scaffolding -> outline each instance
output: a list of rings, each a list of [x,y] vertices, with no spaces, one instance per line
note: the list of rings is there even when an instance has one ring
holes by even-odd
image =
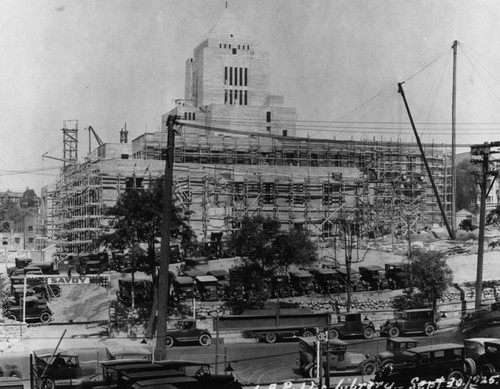
[[[399,142],[373,142],[306,140],[294,138],[219,136],[196,136],[192,134],[181,134],[176,140],[174,172],[174,195],[177,203],[189,212],[190,224],[200,241],[210,241],[213,234],[227,234],[239,227],[242,217],[260,215],[278,218],[284,228],[304,228],[319,238],[328,238],[336,235],[339,219],[352,214],[363,221],[364,233],[370,237],[411,228],[414,232],[442,221],[417,145]],[[61,251],[77,253],[96,251],[95,240],[107,228],[104,206],[113,205],[123,191],[131,187],[149,187],[154,179],[163,175],[166,146],[165,132],[144,133],[129,144],[103,144],[81,164],[73,163],[62,170],[54,195],[54,227],[57,243]],[[447,149],[440,145],[427,144],[424,149],[447,211],[451,211],[451,171]]]

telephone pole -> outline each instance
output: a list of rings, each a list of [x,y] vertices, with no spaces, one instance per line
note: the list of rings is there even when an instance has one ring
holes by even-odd
[[[161,241],[158,300],[158,318],[156,334],[155,355],[155,360],[159,360],[166,359],[166,350],[165,339],[167,327],[167,312],[168,308],[169,280],[168,274],[170,259],[170,242],[171,224],[173,209],[172,199],[173,185],[173,172],[175,141],[175,135],[174,126],[177,117],[174,115],[169,115],[167,122],[167,144],[163,196],[163,204]]]
[[[494,169],[490,170],[490,163],[499,162],[500,160],[496,160],[490,159],[491,154],[500,153],[500,142],[494,142],[490,143],[486,142],[483,145],[471,145],[471,163],[477,164],[481,164],[481,171],[475,173],[476,181],[480,188],[480,217],[479,226],[478,247],[477,268],[476,285],[475,308],[480,310],[482,303],[483,262],[486,210],[486,200],[498,174],[498,170]]]

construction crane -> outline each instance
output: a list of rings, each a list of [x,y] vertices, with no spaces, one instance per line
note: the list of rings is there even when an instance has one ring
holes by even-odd
[[[90,154],[92,150],[91,147],[91,134],[93,134],[96,141],[97,141],[98,145],[98,146],[102,146],[104,143],[95,131],[92,126],[89,126],[85,129],[89,131],[89,154]]]

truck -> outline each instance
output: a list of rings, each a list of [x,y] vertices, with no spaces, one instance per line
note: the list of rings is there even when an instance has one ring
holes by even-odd
[[[291,289],[292,295],[296,296],[300,296],[309,295],[314,293],[316,288],[314,277],[309,271],[303,270],[295,270],[289,272],[290,285]]]
[[[389,288],[389,283],[385,275],[385,269],[377,265],[372,265],[370,266],[359,266],[358,270],[359,270],[362,280],[367,283],[372,290],[381,290]]]
[[[403,262],[397,262],[395,263],[386,263],[385,266],[386,277],[387,277],[389,284],[390,289],[402,289],[407,287],[408,281],[408,265]]]
[[[218,301],[218,280],[214,276],[208,275],[202,275],[195,278],[196,287],[200,297],[202,301]]]
[[[32,262],[32,258],[25,256],[15,257],[15,266],[9,267],[7,267],[7,275],[10,277],[16,269],[23,269],[27,266]]]
[[[330,326],[330,315],[327,313],[314,313],[306,309],[258,309],[256,310],[246,310],[240,315],[236,315],[219,317],[218,324],[214,317],[214,329],[218,325],[219,330],[237,330],[242,331],[244,336],[248,338],[256,338],[267,343],[274,343],[281,339],[300,337],[310,337],[316,335],[316,329]]]

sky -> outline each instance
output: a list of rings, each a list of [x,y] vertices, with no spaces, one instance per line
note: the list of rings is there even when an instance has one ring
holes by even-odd
[[[415,140],[397,85],[401,81],[422,142],[451,143],[451,100],[454,40],[458,40],[457,67],[457,152],[470,151],[467,145],[500,140],[500,1],[491,0],[227,0],[228,9],[259,39],[262,48],[270,53],[271,93],[285,96],[285,106],[297,108],[299,136],[324,139]],[[39,194],[41,186],[55,184],[62,162],[41,156],[63,157],[63,121],[78,120],[79,138],[79,159],[83,160],[89,150],[88,126],[92,127],[104,142],[119,142],[119,130],[126,125],[130,140],[146,132],[160,129],[161,115],[174,107],[173,100],[184,97],[184,63],[222,15],[226,0],[0,0],[0,124],[2,139],[0,143],[0,190],[22,191],[29,186]],[[97,143],[91,138],[90,149]]]

